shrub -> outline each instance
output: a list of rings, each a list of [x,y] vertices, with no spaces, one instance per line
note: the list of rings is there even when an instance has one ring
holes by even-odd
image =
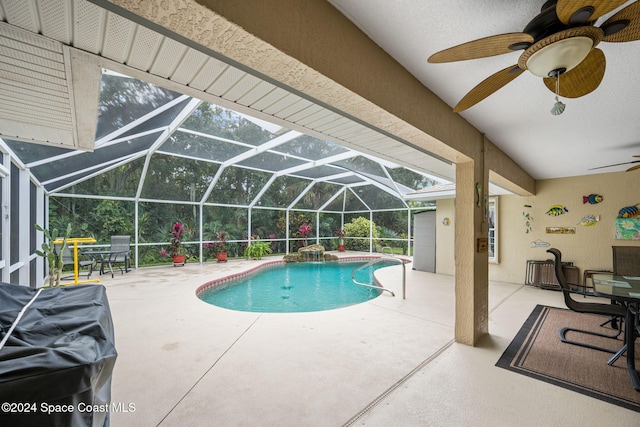
[[[260,240],[259,236],[252,236],[249,244],[246,248],[244,252],[244,256],[249,259],[255,259],[259,260],[264,256],[271,254],[272,250],[270,246],[270,242]]]
[[[374,246],[379,236],[378,232],[374,224],[369,220],[363,217],[358,217],[351,220],[351,222],[344,225],[344,233],[347,238],[345,244],[346,248],[350,250],[363,251],[369,251],[370,246],[369,245],[370,230],[371,230],[370,226],[373,225],[373,232]]]

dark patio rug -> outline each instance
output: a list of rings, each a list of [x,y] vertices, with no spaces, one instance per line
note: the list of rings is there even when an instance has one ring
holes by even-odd
[[[531,314],[496,364],[497,366],[623,407],[640,412],[640,392],[633,389],[626,367],[626,355],[621,356],[612,367],[606,364],[612,354],[564,343],[559,340],[558,330],[565,326],[608,333],[613,330],[609,327],[598,326],[606,319],[601,316],[577,313],[567,310],[538,305]],[[622,335],[615,340],[574,333],[568,333],[567,337],[574,340],[585,342],[616,350],[622,346]],[[640,340],[636,340],[636,367],[640,369]]]

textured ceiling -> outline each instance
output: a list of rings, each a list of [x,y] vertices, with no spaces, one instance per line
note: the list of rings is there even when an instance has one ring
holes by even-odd
[[[637,100],[640,95],[640,82],[637,71],[640,67],[640,41],[621,43],[600,43],[607,60],[605,78],[595,91],[581,98],[565,99],[566,109],[560,117],[549,114],[554,102],[554,94],[548,90],[540,79],[526,72],[490,97],[460,114],[483,133],[536,179],[564,177],[625,170],[629,165],[593,170],[600,166],[631,161],[633,155],[640,155],[640,124]],[[528,1],[495,0],[471,2],[464,0],[328,0],[338,9],[417,78],[453,108],[468,91],[490,75],[517,62],[518,52],[487,58],[443,64],[429,64],[426,59],[435,52],[464,42],[498,34],[522,31],[528,22],[539,13],[544,0]],[[603,23],[608,15],[598,20]]]

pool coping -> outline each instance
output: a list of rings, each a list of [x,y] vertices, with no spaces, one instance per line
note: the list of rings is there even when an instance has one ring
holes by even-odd
[[[241,277],[244,277],[254,273],[263,268],[281,264],[288,264],[283,260],[277,260],[273,261],[268,261],[250,268],[244,271],[236,273],[209,281],[198,287],[195,291],[196,296],[200,298],[201,294],[212,289],[235,280]],[[369,256],[363,255],[357,256],[349,256],[341,257],[337,260],[329,261],[326,262],[338,262],[359,261],[383,258],[383,256],[377,256],[371,255]],[[400,260],[405,264],[411,262],[411,260],[400,257],[394,257]],[[381,283],[374,277],[377,286],[382,287]]]

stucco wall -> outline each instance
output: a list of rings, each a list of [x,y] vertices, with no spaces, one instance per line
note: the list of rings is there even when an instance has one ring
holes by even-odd
[[[585,269],[612,268],[611,246],[620,245],[640,246],[640,241],[615,240],[614,221],[620,209],[640,202],[640,192],[637,187],[639,172],[619,172],[613,173],[536,181],[537,196],[500,196],[498,210],[499,220],[499,264],[489,264],[489,280],[524,283],[527,259],[551,259],[545,247],[532,248],[530,243],[539,239],[562,251],[564,260],[574,262],[581,272]],[[453,218],[453,201],[439,200],[437,204],[437,248],[436,271],[443,274],[454,274],[452,235],[441,222],[444,217]],[[600,215],[600,220],[593,228],[579,225],[582,216],[589,215]],[[546,227],[575,227],[575,234],[546,234]],[[570,211],[560,216],[549,216],[544,213],[553,205],[563,205]],[[598,204],[583,204],[582,197],[593,193],[603,195],[604,201]],[[522,212],[528,212],[533,218],[531,233],[527,233]]]

